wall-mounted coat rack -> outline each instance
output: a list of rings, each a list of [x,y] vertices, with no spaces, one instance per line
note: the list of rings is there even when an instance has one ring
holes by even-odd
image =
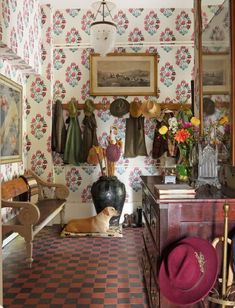
[[[159,106],[160,104],[162,110],[167,109],[174,111],[176,110],[187,109],[191,109],[191,104],[187,104],[170,102],[168,103],[159,103]],[[95,105],[94,103],[95,109],[100,110],[104,110],[104,111],[109,109],[110,107],[110,103],[103,103],[105,104],[100,103],[96,103]],[[83,110],[85,105],[86,104],[79,104],[77,101],[76,103],[76,108],[79,110]],[[66,104],[62,104],[62,109],[64,110],[68,110],[68,103],[64,103]]]

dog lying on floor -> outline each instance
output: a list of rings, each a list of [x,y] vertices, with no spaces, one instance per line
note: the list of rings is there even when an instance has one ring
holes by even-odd
[[[73,219],[69,221],[65,228],[65,231],[73,233],[105,233],[108,231],[109,227],[109,223],[111,218],[118,215],[118,211],[113,207],[105,207],[100,213],[95,216],[85,218],[77,219]]]

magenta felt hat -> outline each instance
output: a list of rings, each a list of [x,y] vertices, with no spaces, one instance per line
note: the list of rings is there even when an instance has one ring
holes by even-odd
[[[176,243],[178,244],[171,250],[166,258],[162,261],[159,273],[159,286],[162,294],[171,302],[178,305],[185,306],[198,302],[206,296],[212,288],[217,278],[218,272],[218,263],[216,250],[209,241],[195,237],[188,237]]]

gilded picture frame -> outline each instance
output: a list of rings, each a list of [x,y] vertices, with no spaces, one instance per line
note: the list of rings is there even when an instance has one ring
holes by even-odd
[[[0,164],[4,164],[9,163],[18,162],[22,161],[22,86],[6,77],[0,73],[0,151]]]
[[[224,54],[213,53],[209,54],[203,54],[202,59],[202,65],[203,71],[202,78],[203,90],[203,94],[228,94],[230,90],[230,80],[229,71],[228,69],[230,61],[229,54]]]
[[[142,53],[136,54],[128,53],[124,53],[122,54],[109,54],[104,57],[102,57],[96,54],[91,54],[90,59],[90,94],[96,96],[103,95],[110,96],[121,95],[125,96],[146,95],[157,95],[157,54],[148,54]]]

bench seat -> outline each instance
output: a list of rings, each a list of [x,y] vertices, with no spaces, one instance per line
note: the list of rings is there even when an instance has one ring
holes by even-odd
[[[17,215],[2,224],[2,233],[4,237],[12,232],[16,232],[24,238],[26,243],[27,261],[30,267],[32,266],[33,258],[33,240],[35,235],[54,218],[60,213],[61,225],[63,226],[64,209],[69,192],[68,188],[61,184],[48,183],[41,180],[36,174],[29,170],[25,175],[1,184],[2,208],[7,207],[14,209],[17,209]],[[50,190],[50,191],[53,196],[49,198],[45,196],[44,190],[45,188]],[[38,194],[38,199],[35,203],[31,201],[32,194]]]

